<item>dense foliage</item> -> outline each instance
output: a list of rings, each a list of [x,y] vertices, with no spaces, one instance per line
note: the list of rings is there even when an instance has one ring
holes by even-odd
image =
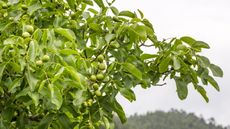
[[[152,113],[148,113],[144,115],[133,115],[129,117],[127,123],[126,122],[123,126],[118,119],[115,119],[115,129],[229,129],[229,127],[223,127],[219,125],[217,125],[214,118],[211,118],[207,121],[206,121],[201,117],[197,117],[195,114],[191,113],[187,113],[184,111],[172,110],[168,112],[158,111]]]
[[[62,128],[67,129],[99,128],[99,126],[104,126],[111,129],[110,124],[114,113],[118,114],[120,120],[124,123],[126,119],[122,106],[116,101],[116,95],[119,93],[130,101],[135,101],[135,95],[132,90],[133,87],[138,86],[145,88],[158,85],[160,79],[170,78],[176,82],[177,91],[179,98],[183,100],[187,97],[188,91],[187,87],[191,84],[202,95],[207,102],[208,100],[204,86],[209,84],[219,91],[219,87],[213,76],[219,77],[223,77],[223,72],[218,66],[211,63],[208,58],[200,55],[201,49],[208,49],[209,45],[205,42],[199,41],[187,36],[179,38],[173,38],[160,41],[156,36],[152,25],[144,16],[140,9],[136,12],[124,11],[120,11],[111,4],[116,1],[102,0],[0,0],[0,128],[5,129],[26,128],[30,129],[35,128],[41,129],[52,128],[58,129]],[[147,46],[156,53],[145,53],[144,50]]]

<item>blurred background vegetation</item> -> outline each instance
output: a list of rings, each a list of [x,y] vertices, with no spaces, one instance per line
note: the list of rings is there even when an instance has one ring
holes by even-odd
[[[226,127],[217,124],[214,118],[210,118],[207,120],[206,120],[201,116],[199,117],[197,116],[193,113],[186,113],[186,112],[182,110],[178,110],[172,109],[168,112],[160,111],[151,112],[145,113],[147,114],[141,115],[135,114],[129,117],[127,123],[126,123],[122,125],[118,118],[114,118],[115,124],[115,129],[230,129],[230,126]]]

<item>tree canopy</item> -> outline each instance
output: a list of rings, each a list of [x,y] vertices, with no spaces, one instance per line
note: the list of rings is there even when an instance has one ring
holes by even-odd
[[[103,126],[109,129],[115,112],[123,123],[127,120],[122,107],[116,99],[117,94],[119,93],[131,102],[136,99],[132,88],[139,86],[146,88],[160,85],[159,81],[169,78],[175,81],[178,96],[182,101],[187,97],[188,91],[188,86],[192,85],[196,91],[200,93],[207,102],[209,101],[204,85],[212,85],[218,92],[220,89],[214,77],[223,77],[223,72],[220,67],[210,62],[208,58],[199,53],[204,49],[210,49],[209,45],[206,43],[188,36],[159,40],[155,34],[154,29],[150,21],[144,17],[144,13],[139,10],[135,12],[126,10],[120,11],[113,5],[115,0],[4,0],[0,0],[0,129],[12,129],[16,128],[23,129],[30,129],[34,128],[41,129],[58,129],[62,128],[71,129],[98,128]],[[153,50],[154,54],[144,52],[145,47]]]

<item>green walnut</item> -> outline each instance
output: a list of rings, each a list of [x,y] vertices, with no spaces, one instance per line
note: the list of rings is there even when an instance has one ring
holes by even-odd
[[[9,20],[12,21],[14,20],[14,17],[9,17]]]
[[[93,102],[92,98],[91,100],[90,98],[87,102],[88,106],[92,106]]]
[[[96,81],[97,79],[95,75],[91,75],[90,78],[91,81]]]
[[[84,102],[83,104],[86,108],[87,107],[89,106],[88,103],[88,102]]]
[[[8,7],[9,6],[5,3],[3,3],[2,6],[3,9],[7,9]]]
[[[43,61],[42,60],[38,60],[37,62],[36,60],[36,65],[38,66],[42,66],[43,65]]]
[[[104,79],[104,75],[101,73],[100,73],[96,75],[97,80],[100,81]]]
[[[104,56],[102,54],[97,57],[97,58],[99,62],[103,62],[104,60]]]
[[[91,86],[93,86],[93,89],[98,90],[99,89],[99,85],[96,83],[95,83]]]
[[[49,55],[44,55],[42,58],[43,63],[44,62],[48,62],[50,59]]]
[[[23,4],[22,3],[21,7],[23,10],[27,10],[28,9],[27,5]]]
[[[102,96],[102,94],[100,90],[96,90],[95,93],[96,96]]]
[[[23,32],[22,36],[25,38],[27,38],[31,36],[30,33],[26,32]]]
[[[34,32],[34,27],[31,25],[26,25],[25,28],[27,32],[32,33]]]
[[[106,69],[106,65],[104,63],[100,63],[98,66],[99,70],[105,70]]]

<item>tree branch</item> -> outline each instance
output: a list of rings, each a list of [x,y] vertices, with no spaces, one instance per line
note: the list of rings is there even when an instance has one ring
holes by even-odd
[[[162,84],[157,84],[153,86],[163,86],[167,84],[168,83],[164,83]]]
[[[151,44],[153,45],[147,45],[143,43],[141,43],[139,47],[143,46],[148,47],[153,47],[155,45]]]

